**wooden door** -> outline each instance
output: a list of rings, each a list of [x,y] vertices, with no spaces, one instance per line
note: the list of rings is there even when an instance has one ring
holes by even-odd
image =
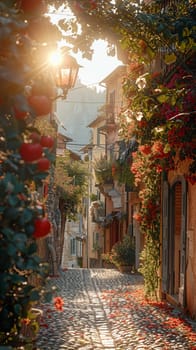
[[[185,284],[186,262],[186,229],[187,191],[186,182],[183,177],[178,177],[174,183],[170,187],[167,181],[163,181],[162,202],[162,292],[170,294],[184,307],[186,302],[185,293]]]
[[[181,259],[180,268],[180,277],[179,296],[179,300],[180,304],[184,307],[186,306],[185,284],[186,264],[186,239],[187,221],[186,223],[187,215],[187,184],[185,180],[186,179],[183,179],[182,184],[182,203],[181,222],[181,254],[180,261]]]

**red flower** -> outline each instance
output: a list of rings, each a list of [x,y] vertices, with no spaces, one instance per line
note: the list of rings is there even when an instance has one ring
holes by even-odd
[[[156,79],[156,78],[160,77],[160,72],[156,72],[152,73],[151,77],[152,79]]]
[[[144,154],[147,155],[151,153],[151,146],[149,145],[143,145],[139,146],[139,151]]]
[[[55,297],[54,300],[54,305],[56,309],[56,310],[61,311],[63,311],[63,307],[64,303],[63,299],[60,297]]]
[[[25,325],[29,325],[31,321],[30,319],[26,318],[25,318],[21,320],[21,323]]]
[[[164,145],[161,143],[163,142],[157,141],[156,140],[152,146],[152,152],[155,158],[160,159],[164,158],[168,156],[168,152],[167,154],[164,150]]]
[[[155,141],[152,147],[152,149],[153,153],[158,154],[162,154],[163,152],[163,144],[159,141]]]
[[[158,164],[157,164],[156,168],[156,172],[159,173],[161,173],[163,170],[162,166]]]
[[[146,127],[148,125],[147,121],[143,120],[139,121],[138,122],[138,128],[142,128],[141,129]]]
[[[133,216],[133,217],[136,221],[141,222],[142,221],[142,217],[140,213],[135,213]]]
[[[95,0],[90,0],[91,11],[92,10],[93,10],[97,8],[97,1]]]
[[[196,183],[196,175],[190,175],[186,176],[186,178],[189,182],[192,186],[193,185]]]

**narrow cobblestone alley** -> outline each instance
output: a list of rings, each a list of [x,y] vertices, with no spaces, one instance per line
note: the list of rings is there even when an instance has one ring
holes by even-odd
[[[138,274],[122,274],[116,270],[102,269],[69,269],[62,273],[60,278],[54,278],[50,281],[58,288],[58,295],[62,297],[64,301],[63,311],[59,312],[55,310],[52,304],[44,305],[43,310],[44,312],[39,336],[37,342],[37,349],[42,350],[63,350],[61,349],[73,350],[77,349],[84,350],[116,350],[171,349],[196,350],[196,323],[188,319],[183,317],[179,310],[173,308],[169,305],[164,303],[147,303],[143,297],[143,286],[142,277]]]

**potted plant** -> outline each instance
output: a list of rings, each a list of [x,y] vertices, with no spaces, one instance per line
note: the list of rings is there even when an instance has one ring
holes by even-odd
[[[122,241],[117,242],[113,247],[111,252],[112,260],[113,264],[122,272],[131,272],[135,264],[135,250],[134,245],[130,236],[131,235],[125,235],[122,240]]]
[[[99,185],[112,184],[113,184],[112,168],[112,164],[111,160],[107,160],[105,157],[101,157],[101,158],[95,161],[94,167],[95,175],[96,179],[99,184]]]
[[[106,253],[104,253],[101,255],[103,268],[114,269],[116,267],[113,262],[112,257],[112,253],[110,252]]]

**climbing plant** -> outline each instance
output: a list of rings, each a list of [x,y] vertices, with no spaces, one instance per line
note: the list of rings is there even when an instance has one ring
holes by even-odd
[[[10,1],[0,2],[0,88],[1,95],[0,100],[0,235],[0,252],[0,345],[20,345],[21,337],[21,329],[24,319],[28,318],[31,308],[44,297],[48,298],[52,295],[49,290],[44,287],[44,281],[47,275],[47,266],[39,257],[37,253],[38,239],[47,236],[51,229],[51,224],[47,217],[43,198],[38,198],[32,193],[43,187],[44,181],[48,175],[48,171],[53,160],[52,150],[54,142],[53,138],[48,135],[42,135],[35,123],[37,119],[41,119],[51,112],[52,104],[52,88],[53,81],[47,70],[46,52],[48,33],[51,32],[50,43],[55,44],[57,29],[52,26],[47,18],[43,17],[45,9],[43,1]],[[38,31],[38,26],[42,27],[42,32]]]
[[[145,246],[141,257],[142,265],[140,270],[143,274],[145,278],[146,295],[156,295],[159,277],[160,250],[160,237],[161,177],[165,177],[168,171],[178,171],[179,166],[183,167],[184,175],[189,182],[193,185],[196,180],[196,170],[195,166],[196,156],[196,149],[195,138],[196,132],[195,123],[196,119],[195,110],[195,91],[192,85],[194,78],[194,67],[191,57],[187,66],[187,71],[179,65],[172,66],[173,73],[168,78],[168,71],[157,74],[147,72],[138,78],[133,80],[134,75],[132,71],[125,80],[124,90],[127,97],[130,102],[130,106],[121,117],[121,130],[124,129],[124,134],[126,138],[136,137],[138,144],[138,150],[132,154],[132,161],[131,170],[135,178],[135,184],[139,190],[139,195],[141,199],[141,211],[135,215],[135,219],[140,222],[140,228],[145,237]],[[129,115],[128,123],[125,121]],[[133,95],[133,88],[135,92]]]

